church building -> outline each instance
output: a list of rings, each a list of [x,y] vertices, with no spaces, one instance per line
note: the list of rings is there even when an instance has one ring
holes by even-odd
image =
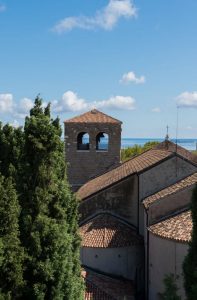
[[[121,132],[121,122],[97,110],[93,110],[65,121],[65,152],[68,165],[68,179],[79,200],[80,230],[82,241],[81,254],[82,272],[86,285],[86,294],[85,299],[129,299],[142,299],[157,300],[164,289],[163,280],[166,275],[173,274],[177,280],[178,292],[183,300],[185,296],[183,285],[182,264],[188,248],[188,243],[191,238],[192,225],[190,207],[190,203],[192,191],[197,182],[197,157],[190,152],[166,139],[162,143],[143,153],[124,162],[120,162]]]

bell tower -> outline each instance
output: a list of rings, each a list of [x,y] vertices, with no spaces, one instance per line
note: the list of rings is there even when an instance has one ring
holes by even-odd
[[[74,191],[78,190],[81,186],[89,180],[111,169],[120,163],[121,133],[121,126],[122,122],[103,113],[95,109],[81,115],[65,121],[64,124],[64,130],[65,148],[66,160],[68,164],[67,168],[68,174],[68,180]]]

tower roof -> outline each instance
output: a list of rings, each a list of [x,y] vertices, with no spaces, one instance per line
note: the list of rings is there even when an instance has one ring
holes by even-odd
[[[107,123],[118,124],[122,124],[122,122],[106,114],[95,109],[92,110],[85,113],[70,119],[64,121],[64,123]]]

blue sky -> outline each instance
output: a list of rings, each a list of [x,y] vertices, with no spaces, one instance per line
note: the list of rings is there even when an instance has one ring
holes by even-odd
[[[45,102],[51,101],[54,116],[59,115],[62,121],[73,116],[80,114],[94,107],[123,121],[123,137],[164,137],[166,133],[166,126],[169,125],[169,132],[171,137],[175,137],[176,125],[176,107],[179,106],[179,138],[197,138],[197,0],[174,0],[170,1],[154,0],[74,0],[70,1],[62,0],[36,0],[28,1],[0,0],[0,119],[4,122],[9,122],[16,125],[24,123],[24,118],[38,93],[40,93]]]

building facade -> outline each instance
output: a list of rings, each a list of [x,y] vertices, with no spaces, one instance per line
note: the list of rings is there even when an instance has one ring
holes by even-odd
[[[113,124],[109,122],[109,117],[107,123],[100,124],[103,117],[97,110],[98,123],[90,121],[90,112],[65,123],[65,138],[67,149],[67,158],[70,165],[69,178],[71,185],[77,185],[78,190],[76,194],[80,201],[79,208],[80,219],[79,223],[82,240],[81,259],[83,267],[90,272],[94,272],[112,279],[117,279],[124,285],[125,281],[132,289],[132,298],[141,300],[145,299],[154,300],[158,299],[163,291],[163,280],[165,276],[171,273],[179,277],[178,286],[181,299],[185,299],[182,276],[182,263],[187,251],[189,238],[192,226],[185,226],[185,232],[179,230],[182,218],[189,209],[192,191],[197,181],[197,158],[188,151],[166,140],[153,148],[123,163],[120,163],[120,154],[121,122],[115,120]],[[109,155],[107,159],[103,156],[99,156],[96,136],[100,132],[109,134],[109,145],[108,152],[99,153]],[[89,141],[89,155],[77,147],[79,132],[88,132],[91,136]],[[165,220],[174,226],[173,236],[168,237]],[[170,261],[169,265],[162,261],[165,249],[169,249]],[[122,297],[113,295],[112,299],[129,299],[126,289],[121,291]],[[85,167],[81,154],[86,161],[91,166]],[[159,234],[159,228],[163,228],[165,235]],[[187,215],[191,225],[191,214]],[[92,299],[97,299],[95,295]]]

